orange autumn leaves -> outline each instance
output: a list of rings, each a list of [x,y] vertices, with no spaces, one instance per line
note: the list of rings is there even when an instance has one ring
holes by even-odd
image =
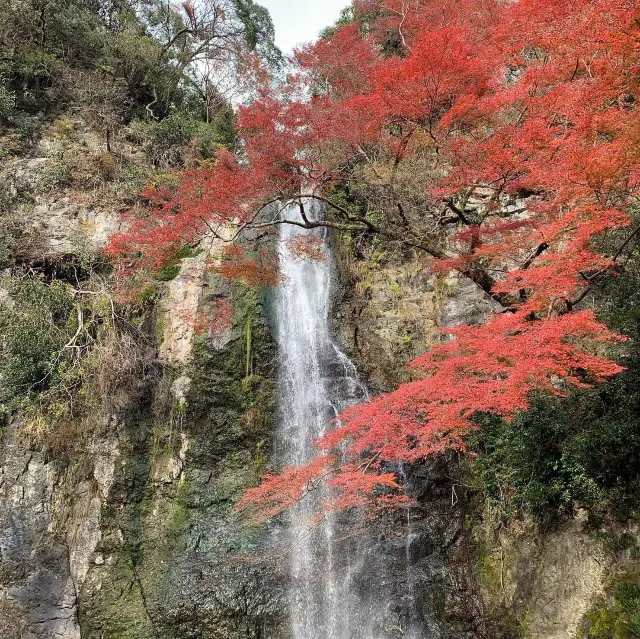
[[[357,87],[365,87],[349,95],[341,81],[332,107],[335,121],[355,120],[345,139],[346,146],[377,138],[392,147],[402,135],[425,129],[447,169],[442,181],[424,185],[436,196],[447,198],[464,189],[494,191],[496,203],[502,193],[529,192],[528,213],[519,219],[495,217],[480,225],[466,224],[450,239],[459,254],[435,263],[434,268],[464,274],[477,267],[504,273],[492,287],[510,301],[507,311],[489,318],[484,325],[451,328],[451,339],[410,364],[418,378],[388,394],[343,412],[334,429],[317,442],[318,449],[336,455],[327,485],[333,503],[364,506],[403,499],[388,481],[389,464],[412,462],[443,450],[462,449],[479,411],[510,417],[528,408],[531,392],[567,393],[570,388],[600,381],[623,370],[607,357],[616,338],[590,311],[573,308],[598,276],[614,268],[613,258],[595,250],[594,239],[629,225],[626,208],[638,196],[640,124],[636,111],[640,96],[637,67],[640,51],[640,15],[633,2],[594,2],[445,3],[427,2],[413,14],[404,57],[364,63]],[[280,511],[268,496],[295,485],[295,477],[267,476],[262,485],[248,493],[239,506],[262,504],[258,516]],[[372,474],[365,488],[354,476],[355,461],[371,457],[374,461],[356,475]],[[470,14],[481,20],[482,9],[487,20],[470,32]],[[399,14],[391,9],[385,17],[387,30]],[[392,140],[384,133],[392,122],[398,126]],[[301,59],[319,63],[308,50]],[[437,21],[432,18],[435,4],[439,10]],[[411,153],[410,144],[400,152]]]

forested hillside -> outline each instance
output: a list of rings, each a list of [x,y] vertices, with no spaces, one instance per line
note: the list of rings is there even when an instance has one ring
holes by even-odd
[[[83,384],[80,359],[117,326],[115,306],[109,302],[114,285],[109,266],[99,253],[110,233],[118,228],[120,213],[144,202],[143,189],[179,181],[182,169],[212,161],[220,149],[234,150],[238,140],[231,100],[243,92],[251,93],[255,75],[250,65],[261,58],[275,65],[280,55],[273,43],[273,28],[267,11],[251,2],[215,2],[196,9],[187,4],[177,9],[162,3],[44,2],[7,3],[0,13],[3,57],[0,63],[3,178],[2,188],[3,222],[0,239],[2,267],[8,269],[6,283],[15,304],[3,309],[3,405],[7,411],[14,403],[38,398],[64,380],[73,387]]]

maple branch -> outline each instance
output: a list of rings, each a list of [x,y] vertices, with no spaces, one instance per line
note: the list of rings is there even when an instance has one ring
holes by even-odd
[[[368,460],[362,464],[358,466],[356,470],[361,470],[361,468],[364,475],[367,471],[376,460],[380,457],[381,453],[381,451],[379,451]]]
[[[334,202],[328,198],[320,194],[314,194],[310,195],[304,195],[299,197],[318,199],[332,208],[342,213],[349,221],[363,224],[373,232],[380,232],[379,228],[377,227],[364,217],[360,216],[357,217],[352,215],[346,208]]]
[[[409,228],[409,223],[404,211],[404,209],[399,201],[396,201],[396,206],[404,226]]]
[[[304,229],[323,228],[333,228],[337,230],[348,231],[363,231],[362,227],[325,220],[314,221],[310,220],[301,222],[295,220],[285,219],[278,219],[267,222],[254,224],[246,228],[256,229],[267,228],[284,224],[290,224]]]
[[[612,261],[614,264],[621,255],[624,250],[629,244],[640,232],[640,226],[634,230],[618,249],[612,258]]]
[[[388,181],[390,186],[395,182],[395,178],[404,153],[405,152],[410,141],[416,130],[415,125],[404,137],[396,152],[394,162],[390,176]]]
[[[464,224],[469,225],[470,223],[463,210],[457,206],[452,197],[446,202],[445,209],[448,208],[456,214],[457,218],[453,221],[457,221],[458,219],[464,223]],[[444,219],[448,221],[441,220],[441,224],[446,224],[452,218]]]
[[[633,231],[618,248],[611,259],[611,264],[602,268],[595,273],[589,276],[581,272],[580,274],[587,283],[586,288],[574,298],[570,300],[565,300],[570,310],[586,298],[593,286],[600,278],[603,275],[612,268],[622,254],[625,249],[630,243],[635,238],[640,234],[640,226],[633,230]]]
[[[497,281],[483,268],[479,268],[476,264],[464,269],[456,269],[459,273],[472,281],[493,300],[502,306],[505,311],[511,310],[519,302],[516,298],[507,293],[492,291]]]
[[[568,308],[567,311],[571,311],[577,305],[585,299],[587,295],[591,292],[593,286],[589,285],[576,297],[570,300],[564,300],[566,303]]]
[[[546,251],[550,247],[546,242],[542,242],[544,243],[539,244],[535,251],[530,255],[520,267],[520,270],[526,270],[532,265],[536,258]]]
[[[209,231],[215,238],[220,240],[223,241],[227,241],[223,237],[219,235],[219,233],[215,230],[213,228],[209,222],[204,216],[200,215],[199,217],[200,219],[205,225]]]
[[[301,216],[306,226],[307,224],[307,227],[310,223],[306,215],[305,209],[301,199],[298,202],[299,209],[301,213]]]
[[[576,62],[574,70],[569,81],[569,82],[573,82],[579,69],[579,59],[577,59]]]
[[[328,220],[309,220],[301,205],[302,222],[288,219],[279,219],[257,224],[252,224],[248,227],[254,229],[265,228],[283,224],[291,224],[305,229],[322,228],[331,228],[342,231],[351,232],[361,232],[366,229],[375,234],[385,237],[409,247],[417,249],[437,259],[446,259],[450,256],[443,250],[432,244],[427,244],[417,239],[390,230],[379,227],[363,217],[355,217],[343,206],[320,194],[300,194],[297,199],[317,199],[343,214],[351,224],[345,224]],[[459,273],[472,281],[493,300],[505,308],[511,308],[518,302],[514,297],[506,293],[497,293],[492,290],[496,280],[483,268],[476,265],[465,269],[458,269]],[[257,214],[252,218],[255,220]]]
[[[181,36],[185,34],[191,34],[194,32],[190,28],[184,27],[175,33],[173,37],[165,44],[160,54],[160,58],[164,57],[169,50],[178,39]]]

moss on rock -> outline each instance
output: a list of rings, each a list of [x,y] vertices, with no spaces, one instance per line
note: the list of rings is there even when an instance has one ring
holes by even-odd
[[[255,483],[270,453],[275,405],[275,353],[259,292],[234,283],[227,293],[235,311],[232,329],[224,344],[214,337],[195,338],[192,361],[183,371],[165,371],[165,382],[158,384],[156,395],[124,424],[120,437],[121,456],[112,490],[102,516],[102,539],[97,549],[101,564],[93,567],[80,597],[83,638],[146,639],[151,636],[166,639],[253,637],[256,627],[278,624],[280,592],[276,579],[262,573],[259,563],[237,560],[243,552],[254,550],[259,542],[256,533],[246,534],[233,522],[232,507],[245,488]],[[179,373],[191,381],[177,411],[168,394]]]
[[[585,616],[583,624],[578,634],[581,639],[640,639],[640,571],[630,571],[616,578]]]

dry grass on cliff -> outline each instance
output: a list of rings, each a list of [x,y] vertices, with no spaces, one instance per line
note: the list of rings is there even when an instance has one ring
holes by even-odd
[[[25,434],[34,445],[43,446],[55,459],[64,459],[87,446],[91,438],[115,426],[120,415],[149,377],[157,374],[153,365],[153,349],[148,336],[116,314],[114,307],[114,315],[90,347],[78,352],[74,358],[62,371],[50,389],[43,393],[28,407],[23,429]]]

